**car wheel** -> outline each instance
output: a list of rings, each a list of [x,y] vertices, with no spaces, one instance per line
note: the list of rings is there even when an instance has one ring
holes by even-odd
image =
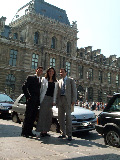
[[[17,123],[21,122],[20,121],[17,114],[13,114],[12,119],[13,122]]]
[[[52,122],[50,130],[54,132],[60,133],[60,127],[57,121],[58,120],[52,120]]]
[[[105,144],[107,144],[114,147],[120,147],[120,131],[115,128],[111,130],[109,130],[106,134],[105,132],[104,138]]]

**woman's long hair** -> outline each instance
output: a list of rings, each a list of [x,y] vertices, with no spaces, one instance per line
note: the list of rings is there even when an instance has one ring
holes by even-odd
[[[52,79],[54,83],[55,82],[57,81],[56,76],[56,72],[54,68],[52,67],[51,67],[47,69],[45,76],[46,80],[47,78],[49,82],[50,77],[49,76],[49,72],[51,68],[52,70],[53,68],[54,72]]]

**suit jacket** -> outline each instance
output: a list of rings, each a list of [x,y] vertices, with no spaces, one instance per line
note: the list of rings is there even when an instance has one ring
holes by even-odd
[[[28,76],[23,85],[22,88],[24,94],[27,99],[34,96],[40,96],[40,91],[41,83],[39,83],[39,82],[36,75],[31,75],[29,76]]]
[[[42,77],[41,83],[40,96],[40,104],[42,102],[44,98],[47,91],[48,85],[48,80],[44,77]],[[55,86],[53,96],[53,103],[56,103],[56,99],[58,90],[58,82],[55,82]]]
[[[65,91],[65,95],[67,99],[68,104],[70,105],[73,103],[71,102],[76,102],[77,96],[77,92],[76,85],[73,79],[72,78],[68,78],[68,76],[66,80]],[[63,84],[63,80],[61,79],[58,81],[59,85],[58,89],[57,102],[58,106],[60,102],[61,90]]]

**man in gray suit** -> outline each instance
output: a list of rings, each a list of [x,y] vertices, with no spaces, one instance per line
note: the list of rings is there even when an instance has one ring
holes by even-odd
[[[60,79],[58,83],[59,83],[58,92],[57,100],[58,110],[58,115],[59,121],[61,132],[61,136],[57,137],[60,138],[65,138],[67,134],[68,138],[67,138],[70,142],[72,139],[72,127],[71,110],[71,105],[74,105],[76,101],[77,95],[76,85],[73,79],[67,77],[67,73],[65,69],[63,68],[61,69],[60,70],[60,75],[62,79]],[[65,112],[66,114],[66,127],[65,124]]]

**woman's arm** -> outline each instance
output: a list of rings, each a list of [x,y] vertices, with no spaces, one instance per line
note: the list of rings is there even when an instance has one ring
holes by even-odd
[[[56,104],[56,99],[58,92],[58,82],[55,82],[55,85],[53,97],[53,104]]]

